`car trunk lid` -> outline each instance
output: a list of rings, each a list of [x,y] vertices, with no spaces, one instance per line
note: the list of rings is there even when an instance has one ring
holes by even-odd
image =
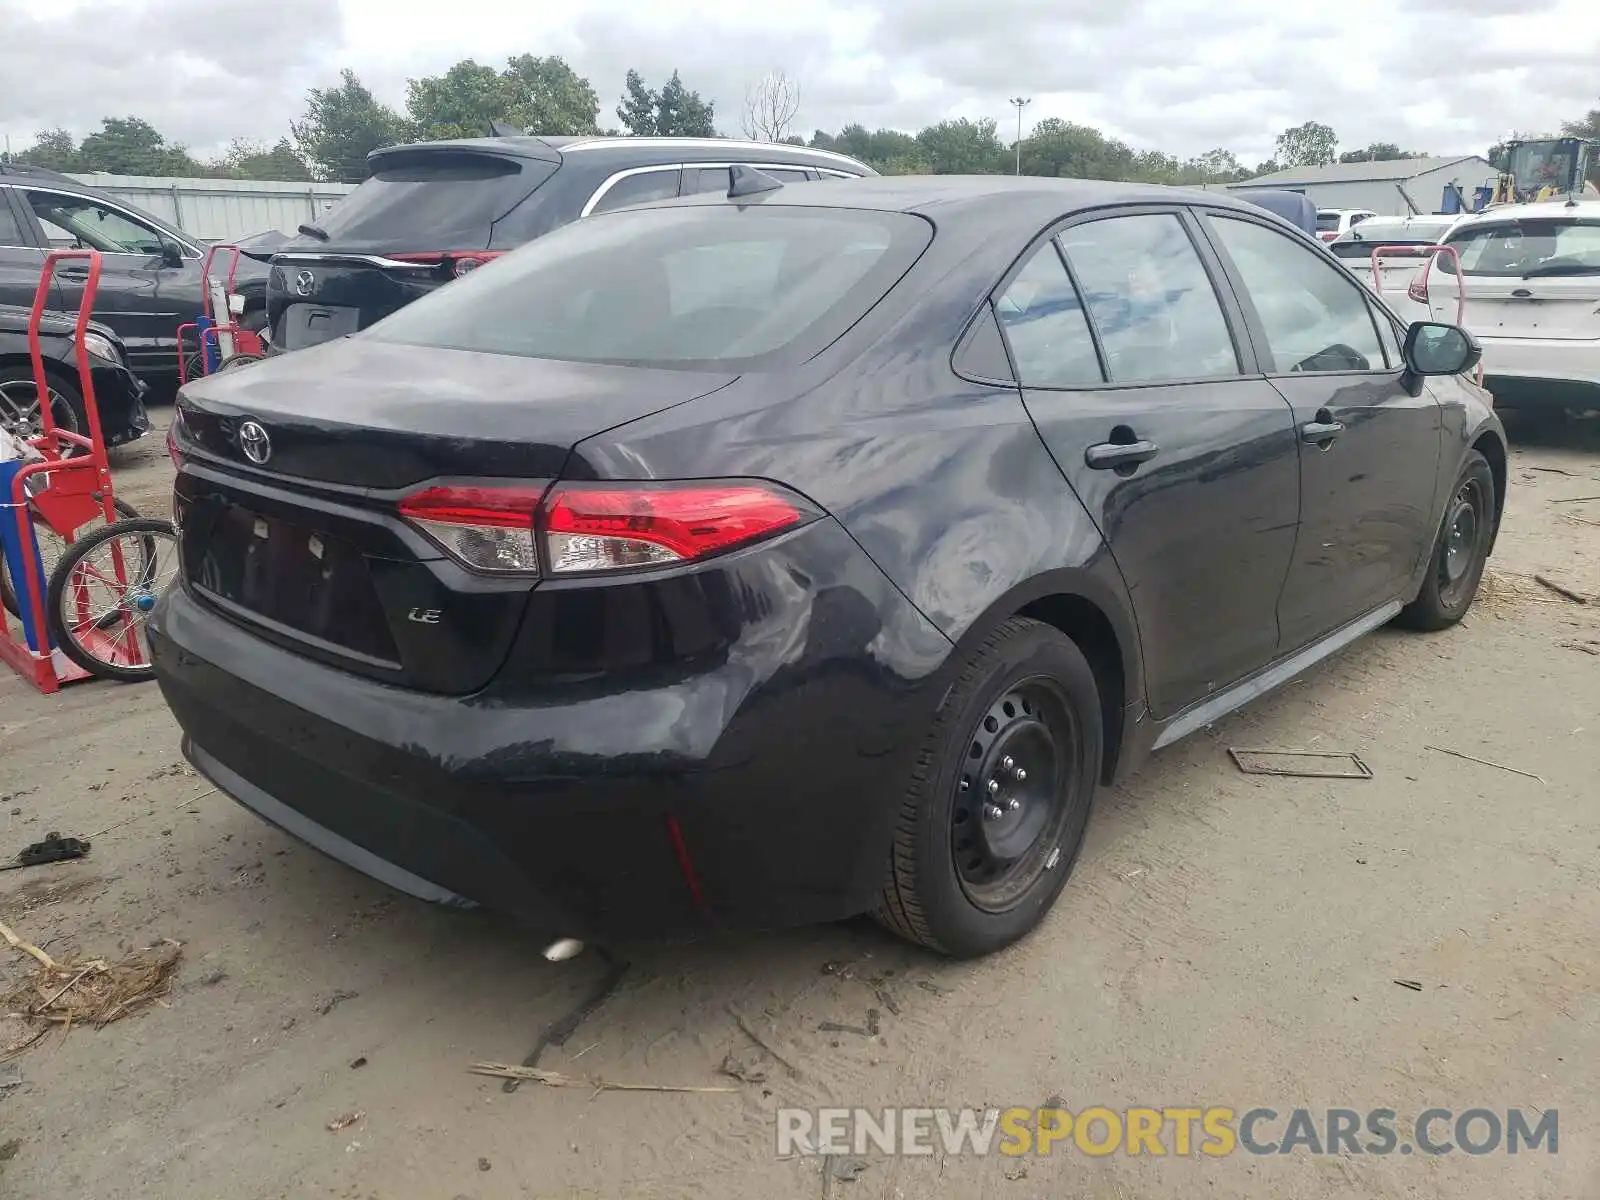
[[[1466,274],[1465,324],[1476,336],[1490,338],[1522,338],[1559,340],[1600,339],[1600,274],[1578,277],[1537,277],[1525,280],[1482,277]],[[1457,306],[1456,278],[1440,271],[1430,272],[1428,291],[1430,312],[1436,320],[1454,320]]]
[[[562,472],[571,448],[585,437],[724,387],[734,376],[558,362],[356,341],[271,359],[246,371],[217,375],[183,389],[175,447],[185,461],[175,487],[186,584],[201,602],[270,641],[353,672],[420,690],[461,694],[481,688],[504,660],[538,576],[489,577],[465,569],[397,511],[400,500],[436,480],[517,480],[527,492],[530,528],[537,498]]]

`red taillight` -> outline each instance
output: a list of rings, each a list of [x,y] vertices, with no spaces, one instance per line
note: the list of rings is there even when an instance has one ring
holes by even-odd
[[[429,488],[404,499],[399,506],[401,514],[417,525],[463,565],[475,570],[499,573],[538,573],[538,560],[534,537],[534,513],[544,489],[512,485],[508,486],[443,486]]]
[[[1319,233],[1319,237],[1326,242],[1330,242],[1336,239],[1339,234],[1335,231],[1327,231]]]
[[[768,484],[748,483],[649,485],[565,485],[556,487],[546,502],[539,521],[551,572],[560,574],[623,569],[691,560],[722,552],[804,522],[812,513],[800,502]]]
[[[759,481],[707,483],[559,484],[542,499],[538,490],[519,485],[447,486],[429,488],[401,502],[400,512],[472,570],[501,573],[538,572],[538,538],[546,571],[563,575],[645,568],[697,560],[741,546],[799,525],[819,515],[811,506],[781,488]]]
[[[426,265],[438,264],[457,278],[498,257],[502,251],[461,251],[436,252],[404,252],[387,255],[395,261]]]
[[[1413,278],[1407,289],[1407,296],[1412,301],[1426,306],[1429,302],[1427,282],[1432,262],[1431,254],[1427,260]]]

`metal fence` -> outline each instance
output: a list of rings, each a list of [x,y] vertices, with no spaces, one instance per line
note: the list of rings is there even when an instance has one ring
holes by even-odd
[[[232,240],[275,229],[291,233],[303,222],[315,222],[343,196],[354,190],[354,185],[323,182],[286,182],[220,179],[77,174],[72,177],[93,186],[134,207],[148,211],[200,240]]]

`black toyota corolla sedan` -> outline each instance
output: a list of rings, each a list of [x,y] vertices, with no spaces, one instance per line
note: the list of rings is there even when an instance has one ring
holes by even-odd
[[[243,805],[331,855],[414,895],[510,910],[546,934],[598,939],[819,921],[869,911],[897,933],[950,955],[981,955],[1022,936],[1052,907],[1073,865],[1097,786],[1389,621],[1436,631],[1471,605],[1504,505],[1507,445],[1487,394],[1467,379],[1477,347],[1453,325],[1402,324],[1335,259],[1265,211],[1209,193],[1054,179],[912,177],[786,188],[736,172],[736,198],[702,197],[598,216],[555,231],[356,335],[184,388],[172,434],[184,572],[151,623],[158,676],[197,767]]]

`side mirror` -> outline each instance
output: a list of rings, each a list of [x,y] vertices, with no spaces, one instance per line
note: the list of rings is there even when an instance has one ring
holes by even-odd
[[[163,240],[161,244],[161,258],[164,266],[175,268],[183,266],[185,261],[182,248],[175,242]]]
[[[1480,344],[1469,332],[1453,324],[1421,321],[1413,323],[1408,329],[1403,348],[1403,357],[1408,368],[1413,374],[1421,377],[1455,375],[1467,372],[1477,365],[1482,353]]]

